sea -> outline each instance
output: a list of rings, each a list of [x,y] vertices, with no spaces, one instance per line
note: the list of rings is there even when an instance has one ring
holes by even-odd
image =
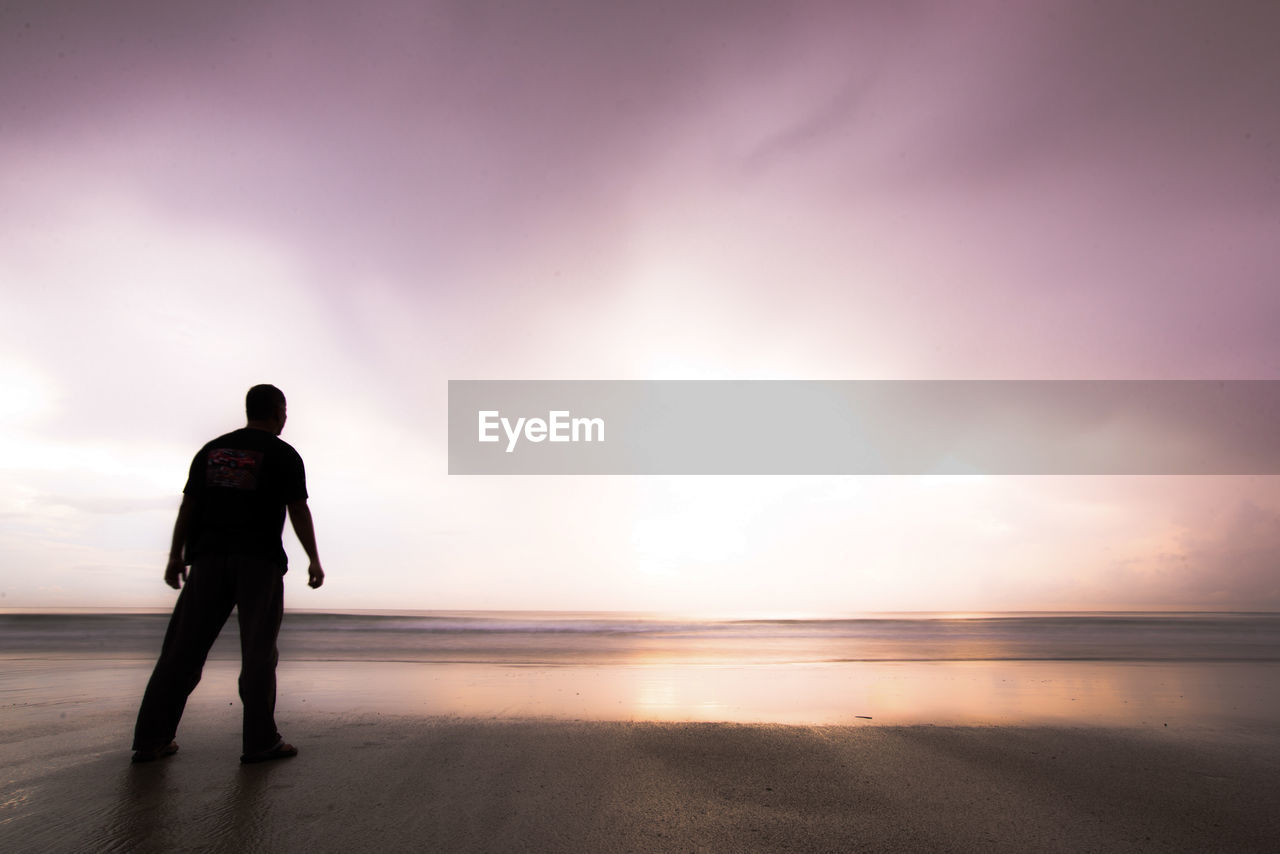
[[[1280,662],[1280,613],[1137,612],[952,614],[948,613],[881,614],[829,619],[702,619],[619,613],[532,612],[464,612],[324,613],[290,612],[283,623],[279,644],[283,658],[301,660],[576,664],[636,662],[649,658],[707,664],[793,664],[830,662],[1101,661]],[[72,655],[110,658],[155,657],[169,614],[105,613],[0,613],[0,642],[4,656]],[[210,656],[215,659],[239,657],[234,613]]]

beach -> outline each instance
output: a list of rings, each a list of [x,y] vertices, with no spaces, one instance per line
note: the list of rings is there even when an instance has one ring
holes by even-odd
[[[6,732],[3,750],[6,778],[0,831],[5,851],[582,851],[595,852],[702,851],[1270,851],[1280,839],[1280,749],[1274,736],[1203,739],[1120,730],[999,727],[859,727],[481,719],[311,713],[290,716],[289,736],[301,749],[297,758],[259,766],[238,765],[238,707],[200,710],[186,721],[178,755],[149,765],[128,765],[129,714],[108,714],[69,727],[53,721],[22,733]]]
[[[286,633],[295,657],[281,660],[278,723],[300,756],[253,767],[238,764],[240,707],[235,691],[234,627],[230,624],[182,721],[177,755],[151,764],[130,765],[129,740],[158,620],[0,620],[9,637],[0,684],[0,849],[7,851],[1010,851],[1273,851],[1280,842],[1280,732],[1275,703],[1277,664],[1260,650],[1196,661],[1147,650],[1146,660],[1039,660],[902,658],[903,649],[928,647],[932,640],[895,641],[893,659],[859,662],[820,660],[776,639],[753,646],[735,633],[736,657],[705,648],[689,625],[621,640],[616,622],[570,637],[559,617],[553,627],[469,625],[449,630],[482,633],[436,645],[467,649],[450,660],[387,660],[384,641],[330,644],[323,655]],[[1207,633],[1223,642],[1222,620],[1181,628],[1202,651]],[[613,652],[574,658],[570,646],[595,647],[604,633],[614,638]],[[334,624],[288,616],[300,632]],[[998,626],[965,630],[985,635],[1032,630]],[[1148,637],[1154,624],[1138,621],[1125,632]],[[932,635],[954,627],[911,628]],[[1241,636],[1258,637],[1257,622]]]

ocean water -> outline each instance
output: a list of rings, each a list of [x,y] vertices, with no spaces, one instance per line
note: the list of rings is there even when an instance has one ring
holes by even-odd
[[[625,720],[689,720],[823,724],[1055,724],[1229,730],[1280,732],[1280,613],[902,614],[819,620],[717,620],[611,614],[438,612],[402,614],[286,614],[280,638],[280,712],[378,713]],[[126,714],[135,706],[160,647],[168,617],[164,614],[1,614],[0,619],[0,701],[12,722],[103,711]],[[216,645],[189,708],[234,716],[239,653],[234,615]]]
[[[279,641],[282,659],[324,661],[384,661],[549,664],[672,663],[743,664],[1008,661],[1187,662],[1280,662],[1280,613],[1046,613],[873,615],[847,619],[709,620],[602,613],[426,612],[409,614],[343,614],[287,613]],[[0,614],[0,657],[72,656],[114,658],[155,657],[169,617],[165,614]],[[216,659],[238,658],[238,643],[234,613],[210,657]]]

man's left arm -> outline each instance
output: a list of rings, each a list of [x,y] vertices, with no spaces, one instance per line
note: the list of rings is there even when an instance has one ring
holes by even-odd
[[[315,539],[313,520],[306,499],[302,498],[287,504],[288,514],[293,528],[310,561],[308,570],[310,587],[317,588],[323,584],[324,574],[318,555]]]

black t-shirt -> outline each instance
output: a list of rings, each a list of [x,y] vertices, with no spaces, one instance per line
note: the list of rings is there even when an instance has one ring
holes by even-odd
[[[185,559],[188,564],[198,556],[236,554],[260,556],[279,563],[282,573],[288,566],[281,538],[288,503],[307,498],[303,460],[288,443],[266,431],[250,428],[242,428],[208,442],[194,457],[184,493],[194,504],[187,538]]]

